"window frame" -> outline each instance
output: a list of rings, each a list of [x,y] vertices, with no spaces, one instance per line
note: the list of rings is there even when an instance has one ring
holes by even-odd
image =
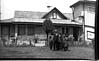
[[[90,32],[91,34],[95,34],[95,33],[91,31],[87,31],[87,39],[92,40],[95,38],[91,38],[89,36]],[[93,36],[95,37],[95,35]]]
[[[57,13],[55,12],[54,11],[52,15],[53,19],[57,19]]]

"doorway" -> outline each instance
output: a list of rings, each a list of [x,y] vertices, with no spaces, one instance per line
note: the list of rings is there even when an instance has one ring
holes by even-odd
[[[73,35],[75,39],[75,41],[78,41],[79,32],[79,28],[74,27],[73,30]]]
[[[63,26],[62,28],[62,34],[64,34],[64,32],[65,28]]]

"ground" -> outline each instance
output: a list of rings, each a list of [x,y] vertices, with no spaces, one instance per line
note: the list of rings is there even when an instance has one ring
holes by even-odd
[[[4,61],[96,61],[94,60],[1,60]],[[97,61],[98,61],[98,60],[97,59]]]
[[[0,58],[71,58],[86,59],[94,59],[94,49],[86,47],[70,47],[68,51],[60,51],[62,50],[58,51],[53,51],[48,48],[50,47],[0,47]]]

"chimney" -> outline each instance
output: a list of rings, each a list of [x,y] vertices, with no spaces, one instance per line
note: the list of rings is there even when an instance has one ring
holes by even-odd
[[[50,8],[53,6],[47,6],[47,7],[50,12]]]

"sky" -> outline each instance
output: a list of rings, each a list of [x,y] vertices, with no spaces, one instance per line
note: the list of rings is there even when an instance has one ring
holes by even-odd
[[[16,10],[23,11],[28,11],[41,12],[48,12],[54,7],[58,8],[62,13],[72,13],[72,8],[71,10],[70,5],[74,4],[76,2],[80,0],[1,0],[1,19],[6,19],[13,18],[14,17],[14,13]],[[50,9],[50,10],[46,7],[48,6],[52,6]]]

